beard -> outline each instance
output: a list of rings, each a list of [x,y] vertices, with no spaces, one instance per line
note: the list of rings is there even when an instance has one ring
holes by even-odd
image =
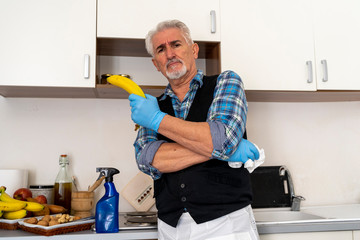
[[[168,65],[171,63],[178,62],[180,62],[182,65],[181,69],[177,70],[173,70],[173,71],[166,70],[166,74],[168,78],[174,80],[174,79],[178,79],[185,75],[187,71],[187,69],[183,61],[179,59],[172,59],[168,61],[166,65],[166,69],[168,69]]]

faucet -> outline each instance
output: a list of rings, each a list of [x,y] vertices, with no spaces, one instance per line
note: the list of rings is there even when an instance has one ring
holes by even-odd
[[[282,176],[287,176],[287,178],[288,182],[291,205],[291,211],[300,211],[300,207],[301,201],[305,200],[305,198],[303,196],[295,195],[294,185],[292,179],[290,172],[285,166],[281,166],[279,170],[279,175]]]

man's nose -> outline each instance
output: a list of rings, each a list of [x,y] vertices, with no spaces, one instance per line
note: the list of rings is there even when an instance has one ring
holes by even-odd
[[[172,59],[175,55],[174,51],[171,47],[167,47],[169,48],[166,48],[166,55],[168,59]]]

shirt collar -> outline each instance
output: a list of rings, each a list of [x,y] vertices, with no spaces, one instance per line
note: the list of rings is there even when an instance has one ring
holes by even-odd
[[[202,87],[203,83],[203,77],[204,75],[202,70],[198,69],[197,72],[197,73],[191,81],[190,84],[190,88],[191,90],[191,86],[195,84],[196,83],[198,83],[200,88]],[[164,94],[160,99],[160,101],[164,100],[167,96],[172,97],[175,95],[171,88],[170,84],[168,84],[165,89]]]

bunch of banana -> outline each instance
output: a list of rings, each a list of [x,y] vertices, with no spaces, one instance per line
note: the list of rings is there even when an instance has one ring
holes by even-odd
[[[111,84],[117,86],[124,89],[126,91],[130,94],[135,94],[140,96],[146,98],[144,93],[142,90],[135,82],[128,78],[123,76],[117,75],[113,75],[109,77],[108,76],[107,81]],[[140,127],[137,123],[135,126],[135,132]]]
[[[41,211],[44,207],[43,205],[35,202],[29,202],[25,201],[17,200],[8,195],[5,191],[7,187],[1,186],[0,189],[0,211],[3,211],[2,216],[3,218],[10,219],[17,219],[22,218],[26,216],[28,211],[34,212]]]

